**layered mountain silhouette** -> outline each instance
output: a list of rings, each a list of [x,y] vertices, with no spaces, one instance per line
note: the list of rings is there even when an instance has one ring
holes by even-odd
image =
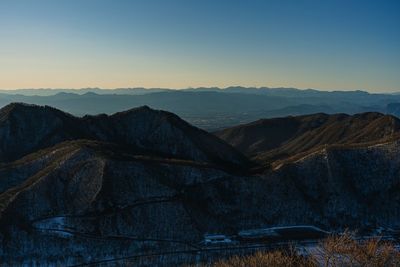
[[[252,123],[237,126],[219,131],[214,133],[219,137],[253,159],[261,161],[272,161],[294,156],[300,153],[308,153],[325,145],[336,144],[354,144],[384,142],[400,136],[400,120],[394,116],[371,112],[353,115],[339,114],[330,115],[326,114],[317,114],[294,117],[292,116],[280,118],[258,120]]]
[[[142,107],[111,115],[86,116],[79,118],[50,107],[21,104],[11,104],[0,110],[0,261],[16,265],[30,265],[45,262],[49,265],[75,265],[135,255],[162,255],[175,251],[197,251],[205,233],[234,234],[242,230],[274,226],[310,224],[329,230],[357,229],[361,230],[377,227],[400,228],[400,141],[397,134],[399,125],[397,118],[376,113],[365,113],[352,116],[342,114],[334,115],[319,114],[259,121],[221,131],[216,134],[231,143],[234,147],[212,134],[192,126],[171,113]],[[262,159],[283,159],[273,167],[254,172],[253,167],[263,163]],[[169,265],[179,264],[170,260]]]
[[[172,112],[194,125],[203,129],[214,131],[244,123],[248,123],[259,119],[280,117],[292,115],[296,116],[323,112],[330,114],[340,113],[353,114],[365,112],[380,112],[398,115],[393,109],[393,105],[400,102],[400,94],[379,94],[360,91],[320,91],[312,89],[301,90],[293,88],[249,88],[237,86],[225,88],[198,88],[178,90],[155,88],[122,88],[109,90],[96,88],[87,88],[78,90],[66,89],[34,89],[12,90],[0,90],[0,107],[15,102],[21,102],[40,105],[48,105],[77,116],[94,115],[104,113],[109,115],[136,107],[147,105],[153,108]]]

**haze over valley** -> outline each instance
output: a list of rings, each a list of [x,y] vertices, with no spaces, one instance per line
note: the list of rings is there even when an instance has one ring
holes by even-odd
[[[259,88],[229,87],[224,89],[216,88],[201,88],[180,90],[168,89],[146,89],[142,88],[122,89],[83,89],[79,90],[67,89],[33,89],[1,91],[0,96],[0,105],[3,106],[13,102],[19,102],[52,106],[77,116],[83,116],[87,114],[94,115],[103,113],[109,114],[144,105],[157,109],[162,109],[175,113],[194,125],[207,130],[212,131],[264,118],[283,117],[293,115],[301,115],[317,113],[325,113],[330,114],[341,113],[352,114],[370,111],[386,114],[400,115],[400,94],[384,94],[370,93],[363,91],[339,91],[303,90],[292,88]]]

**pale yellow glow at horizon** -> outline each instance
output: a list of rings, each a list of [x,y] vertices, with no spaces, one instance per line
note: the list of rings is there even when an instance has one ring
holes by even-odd
[[[159,70],[160,74],[151,74],[145,70],[122,71],[100,70],[95,71],[91,70],[75,69],[66,70],[50,69],[45,71],[31,70],[27,68],[17,72],[6,71],[2,70],[3,75],[0,81],[0,89],[53,88],[77,89],[84,88],[106,88],[104,89],[143,87],[146,88],[162,88],[181,89],[201,87],[216,87],[225,88],[231,86],[256,87],[281,87],[305,89],[310,88],[324,90],[364,90],[374,92],[379,91],[394,92],[398,88],[381,88],[378,80],[377,84],[364,83],[361,79],[359,83],[349,83],[348,81],[332,83],[324,83],[321,79],[317,79],[313,82],[308,80],[305,75],[302,80],[301,73],[292,73],[289,75],[297,81],[293,82],[286,81],[284,75],[271,71],[270,74],[264,73],[265,80],[261,80],[257,77],[260,73],[255,73],[248,75],[236,72],[214,72],[210,73],[204,72],[197,72],[188,70],[184,71]]]
[[[0,0],[0,89],[47,88],[121,88],[134,87],[182,89],[190,87],[226,87],[233,86],[256,87],[290,87],[304,89],[310,88],[324,90],[363,90],[371,92],[400,92],[400,64],[399,5],[396,1],[384,4],[378,1],[371,6],[352,3],[318,3],[314,1],[298,4],[281,1],[256,1],[249,3],[242,1],[168,1],[120,1],[85,1]],[[327,8],[330,4],[337,8]],[[358,11],[353,13],[351,7]]]

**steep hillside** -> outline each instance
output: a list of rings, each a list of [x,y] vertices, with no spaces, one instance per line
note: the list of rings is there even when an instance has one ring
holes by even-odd
[[[132,151],[143,153],[149,153],[171,157],[188,159],[240,168],[247,164],[246,158],[230,146],[214,136],[190,125],[172,113],[153,110],[147,107],[133,109],[112,115],[86,116],[82,118],[78,118],[53,108],[13,103],[0,110],[0,161],[6,162],[17,159],[39,149],[49,147],[63,141],[69,140],[86,139],[110,142],[130,147]]]
[[[211,218],[220,218],[225,224],[237,229],[248,229],[270,225],[283,225],[314,224],[326,229],[360,229],[379,226],[396,228],[400,228],[400,156],[400,141],[395,141],[384,144],[360,147],[328,147],[296,161],[283,164],[278,168],[266,171],[263,175],[254,177],[234,177],[223,179],[213,180],[206,183],[192,186],[187,192],[188,202],[197,207],[193,212],[200,212]]]
[[[346,228],[359,229],[383,226],[393,228],[400,228],[400,179],[400,142],[392,142],[380,145],[350,148],[330,147],[257,176],[235,176],[207,164],[190,161],[133,155],[122,147],[91,141],[74,141],[63,143],[28,156],[16,162],[2,165],[0,173],[9,175],[0,179],[0,261],[5,262],[20,262],[24,259],[38,262],[63,263],[68,265],[143,253],[159,253],[177,250],[196,249],[204,233],[218,233],[233,234],[240,230],[281,225],[313,224],[326,229],[337,230]]]
[[[0,162],[8,161],[17,159],[24,155],[28,154],[44,147],[51,146],[62,141],[72,139],[80,134],[79,123],[76,123],[76,118],[59,110],[49,107],[42,107],[31,105],[17,103],[13,103],[0,109]]]
[[[170,250],[194,248],[207,228],[201,228],[190,214],[191,207],[186,205],[183,191],[187,186],[231,176],[221,170],[204,163],[182,160],[132,155],[123,147],[91,141],[70,141],[48,148],[9,164],[4,164],[0,170],[1,174],[9,174],[0,180],[0,261],[5,262],[18,261],[19,257],[26,259],[52,259],[72,258],[81,262],[94,257],[104,258],[107,254],[116,256],[128,253],[159,252]]]
[[[247,155],[261,161],[280,159],[313,150],[323,145],[332,144],[353,144],[371,142],[384,141],[399,135],[400,129],[400,120],[392,116],[378,113],[363,113],[354,115],[338,114],[332,115],[322,114],[318,114],[294,117],[288,117],[272,119],[264,119],[249,124],[241,125],[223,130],[215,133],[216,135]]]

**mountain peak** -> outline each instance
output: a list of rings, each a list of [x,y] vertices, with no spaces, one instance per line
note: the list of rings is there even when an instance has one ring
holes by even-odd
[[[35,107],[40,108],[41,106],[33,104],[29,104],[21,102],[14,102],[7,105],[0,109],[0,110],[5,112],[7,111],[11,111],[21,109],[30,108]]]
[[[0,109],[0,121],[4,121],[8,119],[9,119],[10,116],[15,115],[21,115],[24,113],[28,113],[33,116],[35,112],[40,111],[47,109],[51,109],[56,110],[55,108],[51,108],[47,106],[42,106],[31,104],[16,102],[14,102],[7,105]]]
[[[130,109],[124,112],[156,112],[160,110],[153,109],[146,105],[144,105],[142,106],[137,107]]]
[[[1,121],[6,123],[0,123],[0,139],[5,143],[0,151],[0,161],[11,161],[37,150],[52,146],[63,141],[84,139],[109,142],[126,147],[133,153],[145,153],[179,159],[184,159],[232,167],[239,169],[247,164],[247,159],[232,147],[216,137],[191,125],[172,113],[159,110],[154,110],[147,106],[139,107],[111,115],[87,116],[79,118],[47,106],[37,106],[18,103],[14,103],[0,110]],[[24,110],[15,116],[10,116],[13,110],[20,110]],[[29,109],[27,113],[24,109]]]

